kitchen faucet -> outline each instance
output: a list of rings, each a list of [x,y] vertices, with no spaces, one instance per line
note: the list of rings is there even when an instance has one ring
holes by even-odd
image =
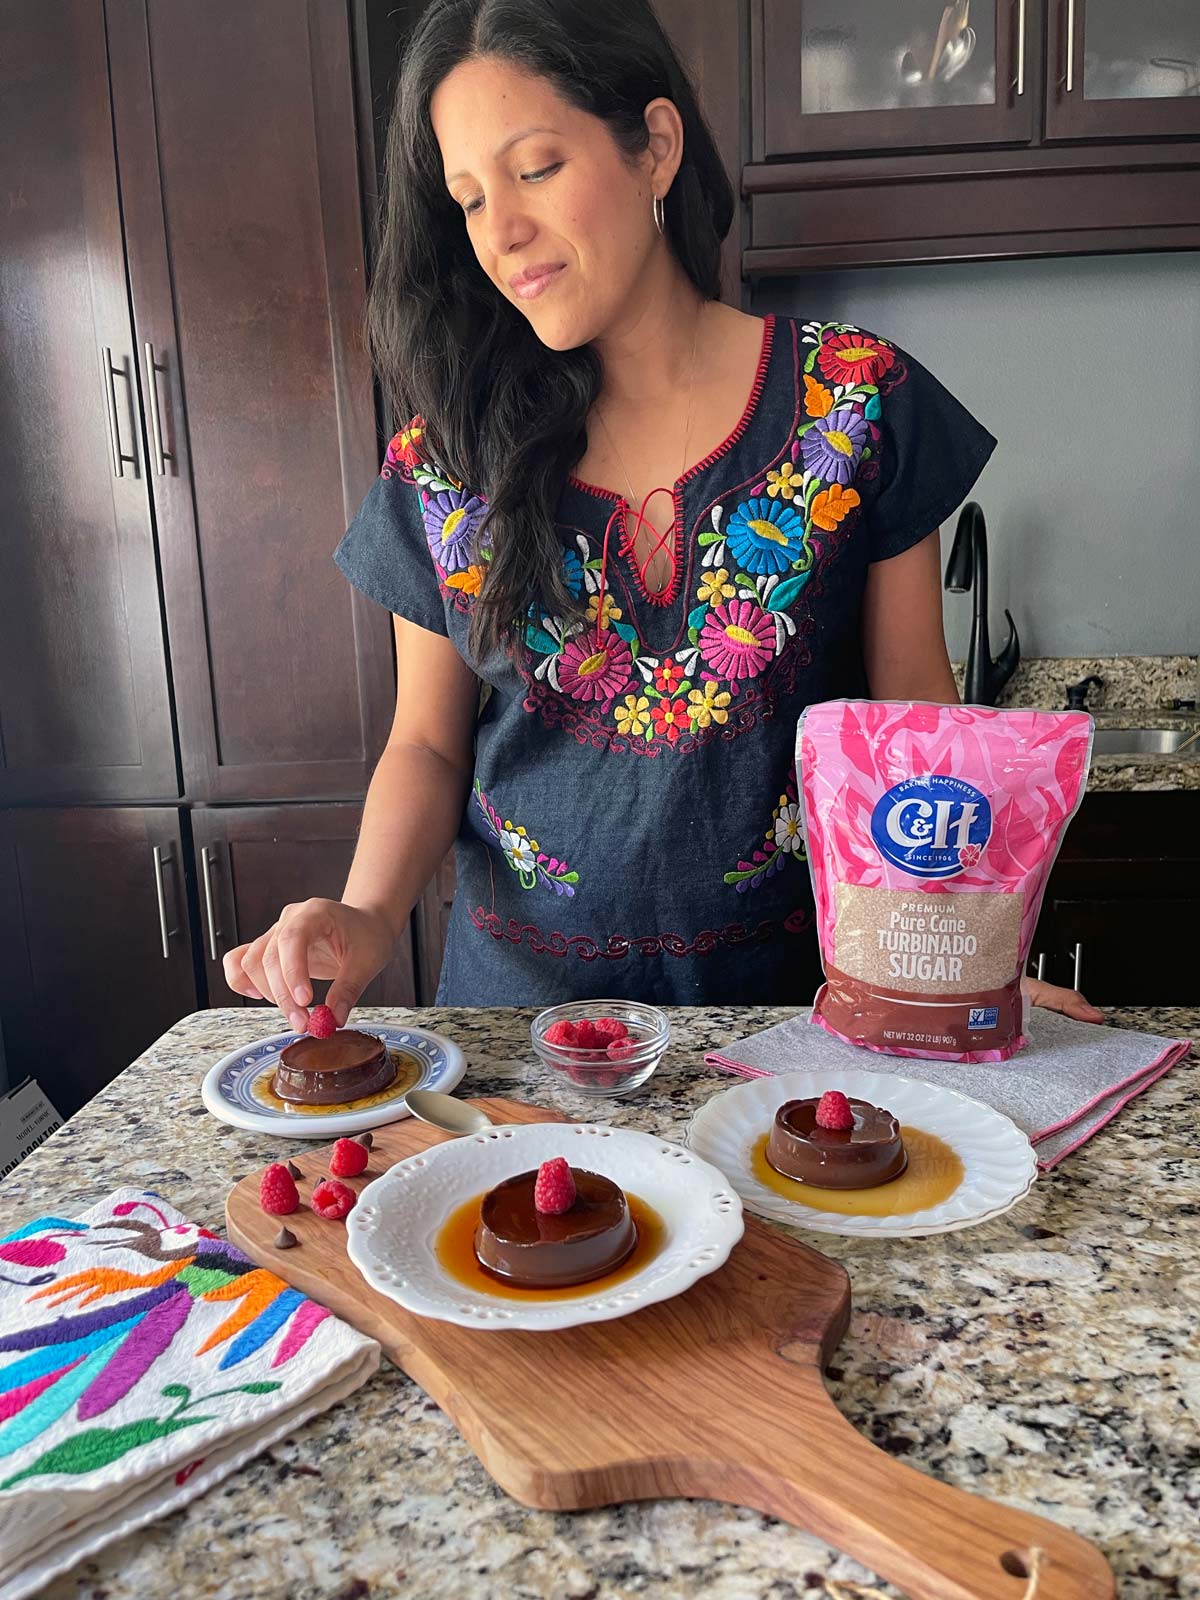
[[[1000,691],[1015,671],[1020,658],[1019,638],[1011,613],[1005,609],[1010,634],[996,659],[991,659],[988,626],[988,576],[986,526],[982,509],[976,502],[969,502],[961,512],[945,574],[945,589],[961,594],[973,588],[973,616],[965,674],[964,699],[967,704],[994,705]]]

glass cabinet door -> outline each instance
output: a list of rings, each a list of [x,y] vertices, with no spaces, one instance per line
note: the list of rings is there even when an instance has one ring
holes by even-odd
[[[1072,137],[1200,135],[1200,0],[1061,0],[1057,0],[1048,55],[1047,130],[1052,137]]]
[[[1026,139],[1031,137],[1033,86],[1027,73],[1039,0],[840,0],[759,0],[753,9],[757,159],[818,152],[906,148]]]

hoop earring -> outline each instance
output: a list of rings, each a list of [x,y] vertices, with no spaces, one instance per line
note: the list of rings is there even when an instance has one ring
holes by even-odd
[[[653,201],[653,217],[656,228],[660,235],[665,233],[665,208],[663,199],[655,194]]]

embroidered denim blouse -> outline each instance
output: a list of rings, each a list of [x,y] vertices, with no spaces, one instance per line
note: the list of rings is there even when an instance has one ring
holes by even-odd
[[[819,979],[810,883],[799,826],[793,750],[796,719],[808,703],[866,693],[860,619],[867,568],[920,542],[964,501],[996,442],[934,378],[893,344],[850,325],[766,318],[754,387],[734,432],[674,486],[674,571],[666,591],[648,593],[632,551],[632,514],[620,496],[572,478],[558,505],[565,578],[585,617],[531,616],[518,650],[479,662],[467,650],[470,611],[489,563],[484,502],[432,459],[419,417],[392,440],[382,472],[335,554],[354,586],[398,615],[449,638],[491,690],[477,722],[474,783],[456,839],[457,886],[437,999],[444,1004],[546,1004],[577,997],[631,997],[669,1004],[806,1003]]]

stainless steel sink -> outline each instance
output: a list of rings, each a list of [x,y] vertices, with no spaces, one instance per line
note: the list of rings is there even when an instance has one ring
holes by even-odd
[[[1197,730],[1180,729],[1100,727],[1094,733],[1093,754],[1101,755],[1173,754],[1197,739]],[[1200,742],[1196,742],[1188,753],[1200,754]]]

